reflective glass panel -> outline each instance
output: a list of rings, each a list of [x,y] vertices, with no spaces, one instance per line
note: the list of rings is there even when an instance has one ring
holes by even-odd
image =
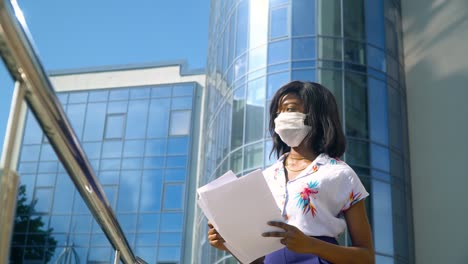
[[[250,51],[248,65],[249,65],[248,70],[250,72],[266,67],[267,61],[267,46],[265,45],[254,49]]]
[[[137,211],[140,197],[141,177],[141,171],[126,171],[122,173],[120,179],[120,183],[118,195],[118,199],[117,210],[123,212],[133,212]]]
[[[236,41],[236,58],[240,55],[246,50],[247,46],[248,29],[249,21],[249,1],[240,1],[239,5],[238,6],[236,24],[237,22]]]
[[[182,184],[165,184],[164,191],[163,206],[164,210],[181,210],[183,209],[184,201],[184,185]]]
[[[373,193],[372,197],[373,205],[372,217],[375,249],[378,252],[387,254],[392,255],[394,254],[393,241],[393,228],[392,203],[391,186],[387,183],[382,182],[377,180],[372,180],[372,187]]]
[[[172,95],[175,96],[193,96],[194,92],[194,84],[188,83],[184,84],[178,84],[174,85]]]
[[[318,27],[318,34],[322,35],[337,36],[341,36],[341,0],[318,0],[318,11],[317,13],[318,17],[317,21]]]
[[[119,220],[120,225],[125,232],[127,234],[131,232],[135,232],[137,227],[137,215],[135,214],[118,214],[117,217],[118,222]]]
[[[177,110],[190,109],[192,108],[193,98],[191,97],[175,97],[177,98],[172,98],[172,102],[171,107],[172,110]]]
[[[108,104],[107,113],[110,114],[123,114],[127,112],[128,105],[128,101],[116,101],[114,102],[109,102]]]
[[[185,181],[186,177],[186,170],[184,169],[169,169],[165,170],[165,175],[164,179],[166,182],[170,182]]]
[[[157,244],[159,235],[158,233],[139,233],[137,234],[136,243],[138,245],[142,245],[153,246]],[[147,260],[145,259],[145,261],[149,261]]]
[[[248,87],[247,94],[246,117],[246,129],[245,133],[246,137],[245,139],[246,143],[254,141],[259,139],[263,137],[264,109],[265,92],[266,89],[265,78],[261,78],[254,81],[250,82]]]
[[[148,112],[149,104],[149,100],[135,100],[129,102],[126,124],[125,137],[128,139],[135,139],[144,138],[146,135],[146,128]]]
[[[170,129],[169,131],[170,135],[186,135],[190,132],[191,118],[191,113],[190,109],[185,111],[171,111],[170,122]]]
[[[114,114],[112,115],[107,115],[106,122],[105,134],[105,138],[122,138],[123,136],[123,131],[125,120],[125,115],[121,114]]]
[[[162,192],[163,180],[163,175],[162,170],[146,170],[143,172],[142,181],[141,193],[140,210],[143,211],[160,211],[161,207]]]
[[[54,150],[51,145],[47,144],[42,144],[41,153],[41,160],[57,160],[57,154],[56,156]]]
[[[138,226],[138,232],[157,232],[160,225],[160,214],[141,214],[139,215]]]
[[[290,73],[289,71],[287,72],[283,72],[279,73],[271,74],[267,77],[267,99],[271,99],[276,91],[282,86],[290,81]]]
[[[365,7],[366,29],[367,41],[372,44],[382,48],[386,47],[385,46],[385,19],[383,13],[384,13],[383,8],[383,4],[384,0],[365,0]]]
[[[102,153],[102,157],[105,158],[118,158],[122,156],[122,149],[123,143],[122,141],[118,141],[112,140],[114,141],[104,141],[103,146]]]
[[[168,141],[168,145],[167,154],[170,155],[180,155],[187,154],[188,152],[189,146],[188,141],[189,143],[189,138],[187,137],[178,137],[174,138],[169,138]]]
[[[150,88],[132,88],[130,91],[130,99],[140,99],[149,98],[150,96]]]
[[[165,262],[162,261],[174,261],[175,264],[180,258],[180,251],[181,251],[180,247],[168,247],[170,246],[165,247],[161,246],[160,248],[159,246],[158,263],[164,264]],[[170,262],[169,262],[168,264],[174,264]]]
[[[145,156],[160,156],[165,155],[166,147],[166,140],[164,139],[156,139],[152,140],[148,140],[146,141],[146,145]]]
[[[110,101],[123,100],[128,100],[129,96],[129,90],[127,89],[112,89],[111,91],[110,89],[109,99]]]
[[[88,102],[102,102],[107,101],[108,97],[108,90],[97,90],[95,91],[89,92]]]
[[[230,163],[230,169],[234,171],[233,172],[237,174],[238,173],[242,171],[243,162],[242,157],[242,153],[243,149],[240,149],[231,154]]]
[[[85,124],[83,137],[84,141],[97,141],[102,140],[104,132],[105,119],[106,113],[106,103],[89,103],[87,107]]]
[[[374,68],[383,72],[386,72],[386,59],[384,51],[380,49],[374,47],[370,45],[367,45],[367,62],[369,66]]]
[[[345,42],[344,59],[345,61],[349,61],[358,64],[365,64],[366,62],[366,53],[365,44],[360,42],[350,40],[346,40]]]
[[[180,232],[162,232],[161,234],[160,232],[160,237],[159,244],[164,245],[180,245],[182,241],[182,233]]]
[[[233,97],[232,110],[232,120],[231,129],[232,127],[231,136],[231,150],[235,149],[243,144],[244,132],[244,122],[245,100],[245,86],[241,86],[241,87],[234,91]]]
[[[316,58],[316,47],[315,38],[294,38],[292,44],[292,56],[293,60],[303,60],[312,59]]]
[[[390,164],[389,149],[375,144],[371,144],[371,150],[370,148],[371,154],[371,166],[378,169],[389,172],[390,168]]]
[[[273,39],[283,37],[287,37],[289,34],[289,28],[288,17],[289,9],[286,5],[286,7],[283,7],[272,9],[270,15],[270,39]]]
[[[344,22],[343,20],[344,30],[344,37],[348,38],[361,40],[365,40],[365,29],[364,6],[364,0],[347,0],[343,2],[343,16]]]
[[[292,35],[294,36],[315,35],[315,0],[297,0],[292,2]]]
[[[352,73],[345,73],[346,82],[345,93],[346,103],[345,107],[346,113],[346,134],[351,136],[368,138],[368,111],[367,100],[367,83],[366,76]]]
[[[143,167],[143,159],[141,158],[126,158],[122,160],[121,170],[131,170],[142,169]]]
[[[160,168],[164,166],[164,162],[165,158],[163,157],[150,157],[146,158],[145,156],[144,161],[144,167],[145,169],[149,169]]]
[[[316,79],[316,70],[314,69],[306,69],[302,70],[293,70],[292,73],[292,80],[309,81],[310,81],[314,82]]]
[[[24,133],[23,144],[38,144],[42,143],[43,134],[41,129],[37,121],[34,116],[30,110],[28,110],[28,111]]]
[[[161,222],[160,231],[163,232],[179,232],[183,231],[182,226],[183,228],[183,213],[163,213],[161,216]]]
[[[39,159],[40,147],[42,145],[31,145],[27,146],[23,146],[22,148],[20,161],[36,161]]]
[[[38,174],[37,177],[36,183],[36,187],[52,187],[55,185],[56,175],[57,174],[53,173],[51,174]]]
[[[378,142],[382,144],[388,145],[388,136],[389,138],[388,129],[388,108],[387,91],[385,82],[373,78],[369,78],[368,81],[369,88],[368,89],[368,93],[369,97],[368,101],[369,105],[369,121],[370,131],[369,131],[371,140]]]
[[[51,208],[51,205],[53,193],[53,189],[51,188],[36,188],[35,195],[36,203],[34,208],[36,212],[41,213],[49,213]]]
[[[338,108],[340,115],[340,120],[343,121],[343,90],[342,88],[343,84],[342,71],[337,71],[320,69],[318,74],[319,78],[319,82],[331,91],[334,96],[335,97]]]
[[[79,138],[81,138],[83,131],[85,118],[86,110],[86,105],[84,104],[74,104],[72,105],[68,105],[66,111],[67,116],[76,134]],[[101,115],[101,112],[97,113]]]
[[[171,92],[172,90],[171,86],[167,85],[161,85],[163,86],[158,86],[151,89],[151,97],[156,98],[165,97],[169,97],[171,96]]]
[[[329,60],[342,60],[342,50],[343,52],[342,44],[342,40],[340,39],[323,38],[319,38],[319,44],[318,42],[319,47],[318,51],[319,53],[319,57],[320,59]]]
[[[291,43],[289,39],[285,40],[279,41],[269,43],[268,52],[268,64],[274,64],[283,62],[288,61],[290,60],[291,48]]]
[[[186,167],[187,163],[187,157],[185,156],[175,156],[171,157],[167,157],[166,166],[167,167],[169,168],[174,167]]]
[[[88,96],[88,92],[73,92],[69,94],[68,104],[78,103],[86,103],[87,101]]]
[[[369,146],[368,142],[349,139],[347,143],[346,162],[349,164],[354,165],[369,166]]]
[[[147,137],[153,138],[162,137],[166,137],[168,133],[169,122],[170,104],[170,99],[152,99],[149,109],[149,115],[147,133]]]
[[[262,166],[263,164],[263,142],[261,142],[245,147],[244,162],[244,169],[258,168]]]
[[[144,155],[145,151],[145,141],[143,140],[129,140],[124,143],[123,157],[141,157]]]
[[[84,150],[86,154],[89,159],[96,159],[100,158],[101,152],[101,142],[88,142],[82,144]]]

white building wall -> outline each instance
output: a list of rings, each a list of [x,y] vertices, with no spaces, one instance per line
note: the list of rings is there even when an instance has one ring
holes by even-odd
[[[205,85],[205,74],[193,75],[180,75],[180,65],[175,65],[173,66],[148,68],[140,68],[90,72],[78,73],[66,75],[55,75],[51,76],[51,81],[54,87],[57,92],[98,89],[113,88],[135,86],[169,84],[184,82],[197,82],[201,87]]]
[[[468,263],[468,250],[467,246],[468,230],[468,198],[467,194],[468,174],[466,167],[468,160],[468,0],[407,0],[402,2],[408,113],[413,205],[416,264],[447,263]]]

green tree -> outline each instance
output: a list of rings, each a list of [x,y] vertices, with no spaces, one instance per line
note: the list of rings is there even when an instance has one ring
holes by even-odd
[[[28,203],[26,195],[26,187],[22,184],[19,189],[18,196],[16,214],[14,221],[14,225],[13,236],[11,245],[10,260],[11,263],[23,263],[23,255],[25,260],[35,260],[49,262],[54,254],[56,248],[57,242],[51,235],[53,228],[44,229],[44,222],[41,216],[35,215],[35,206],[38,200],[34,200],[30,203]]]

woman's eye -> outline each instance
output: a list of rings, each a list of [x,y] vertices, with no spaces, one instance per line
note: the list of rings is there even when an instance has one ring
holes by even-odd
[[[287,107],[286,112],[294,112],[297,110],[294,108],[288,108]]]

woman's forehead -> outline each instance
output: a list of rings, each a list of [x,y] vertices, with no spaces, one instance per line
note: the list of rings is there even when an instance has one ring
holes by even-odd
[[[302,104],[303,102],[301,98],[295,93],[287,93],[280,98],[279,103],[281,105],[287,103],[297,103]]]

